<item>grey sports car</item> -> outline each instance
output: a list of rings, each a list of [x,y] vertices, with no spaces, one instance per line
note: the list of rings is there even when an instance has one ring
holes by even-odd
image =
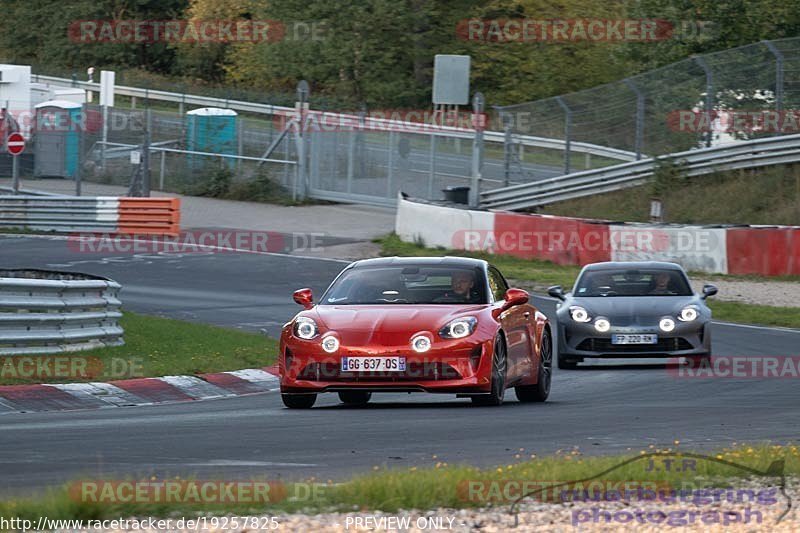
[[[578,277],[572,292],[565,293],[560,286],[549,287],[548,294],[560,300],[557,307],[558,367],[562,369],[573,368],[586,358],[652,357],[683,356],[696,360],[709,359],[711,354],[710,322],[711,312],[704,300],[718,292],[714,285],[705,285],[700,295],[692,291],[687,275],[679,264],[664,262],[605,262],[585,265]]]

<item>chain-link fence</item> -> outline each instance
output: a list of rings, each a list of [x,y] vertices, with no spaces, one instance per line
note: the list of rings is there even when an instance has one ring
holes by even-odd
[[[83,105],[82,116],[64,121],[81,120],[75,136],[63,139],[39,125],[41,110],[36,110],[31,146],[20,160],[22,177],[51,175],[126,186],[131,194],[146,194],[152,190],[256,200],[301,200],[307,197],[335,201],[353,201],[392,205],[399,191],[424,199],[441,200],[449,187],[471,187],[470,197],[476,201],[475,188],[484,191],[644,157],[661,155],[748,138],[800,132],[795,106],[800,102],[800,37],[756,44],[691,58],[607,85],[538,101],[494,108],[489,129],[505,131],[486,135],[473,129],[469,120],[459,122],[460,128],[432,126],[428,110],[404,111],[399,116],[422,115],[423,120],[378,120],[367,109],[354,115],[325,113],[326,105],[313,97],[303,81],[302,120],[296,110],[261,105],[248,94],[225,92],[225,99],[204,99],[180,92],[152,94],[145,88],[121,85],[137,80],[117,80],[122,92],[116,107],[105,109],[93,103]],[[9,175],[10,155],[0,156],[0,175]],[[212,104],[219,107],[206,111],[189,108]],[[79,153],[77,165],[69,161],[71,150]],[[82,84],[85,91],[98,91],[98,85]],[[278,103],[289,104],[287,96]]]
[[[566,140],[566,149],[559,154],[564,173],[577,171],[575,154],[569,151],[569,143],[584,142],[635,152],[639,158],[666,154],[750,138],[800,132],[793,109],[800,103],[800,37],[754,44],[688,59],[615,82],[573,93],[531,102],[495,108],[506,125],[513,143],[518,135],[531,135]],[[525,170],[513,165],[516,174]]]

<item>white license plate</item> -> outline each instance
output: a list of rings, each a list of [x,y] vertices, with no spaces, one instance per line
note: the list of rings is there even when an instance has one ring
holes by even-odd
[[[343,357],[341,360],[341,371],[346,372],[404,372],[406,369],[406,357]]]
[[[612,337],[612,344],[656,344],[658,340],[657,334],[614,334]]]

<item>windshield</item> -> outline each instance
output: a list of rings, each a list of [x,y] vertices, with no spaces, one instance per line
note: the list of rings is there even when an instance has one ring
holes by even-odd
[[[684,275],[680,271],[672,269],[621,269],[615,270],[608,269],[585,271],[576,284],[574,295],[584,297],[635,296],[688,296],[693,295],[691,289]]]
[[[347,271],[338,278],[323,296],[320,304],[353,305],[390,304],[488,304],[485,279],[482,269],[477,268],[444,266],[402,266],[396,265],[371,268],[355,268]]]

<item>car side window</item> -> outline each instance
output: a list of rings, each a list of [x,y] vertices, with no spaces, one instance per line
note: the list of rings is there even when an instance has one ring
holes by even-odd
[[[506,291],[508,290],[508,286],[505,280],[498,270],[494,267],[489,267],[489,283],[491,292],[494,296],[495,301],[500,301],[504,299]]]

